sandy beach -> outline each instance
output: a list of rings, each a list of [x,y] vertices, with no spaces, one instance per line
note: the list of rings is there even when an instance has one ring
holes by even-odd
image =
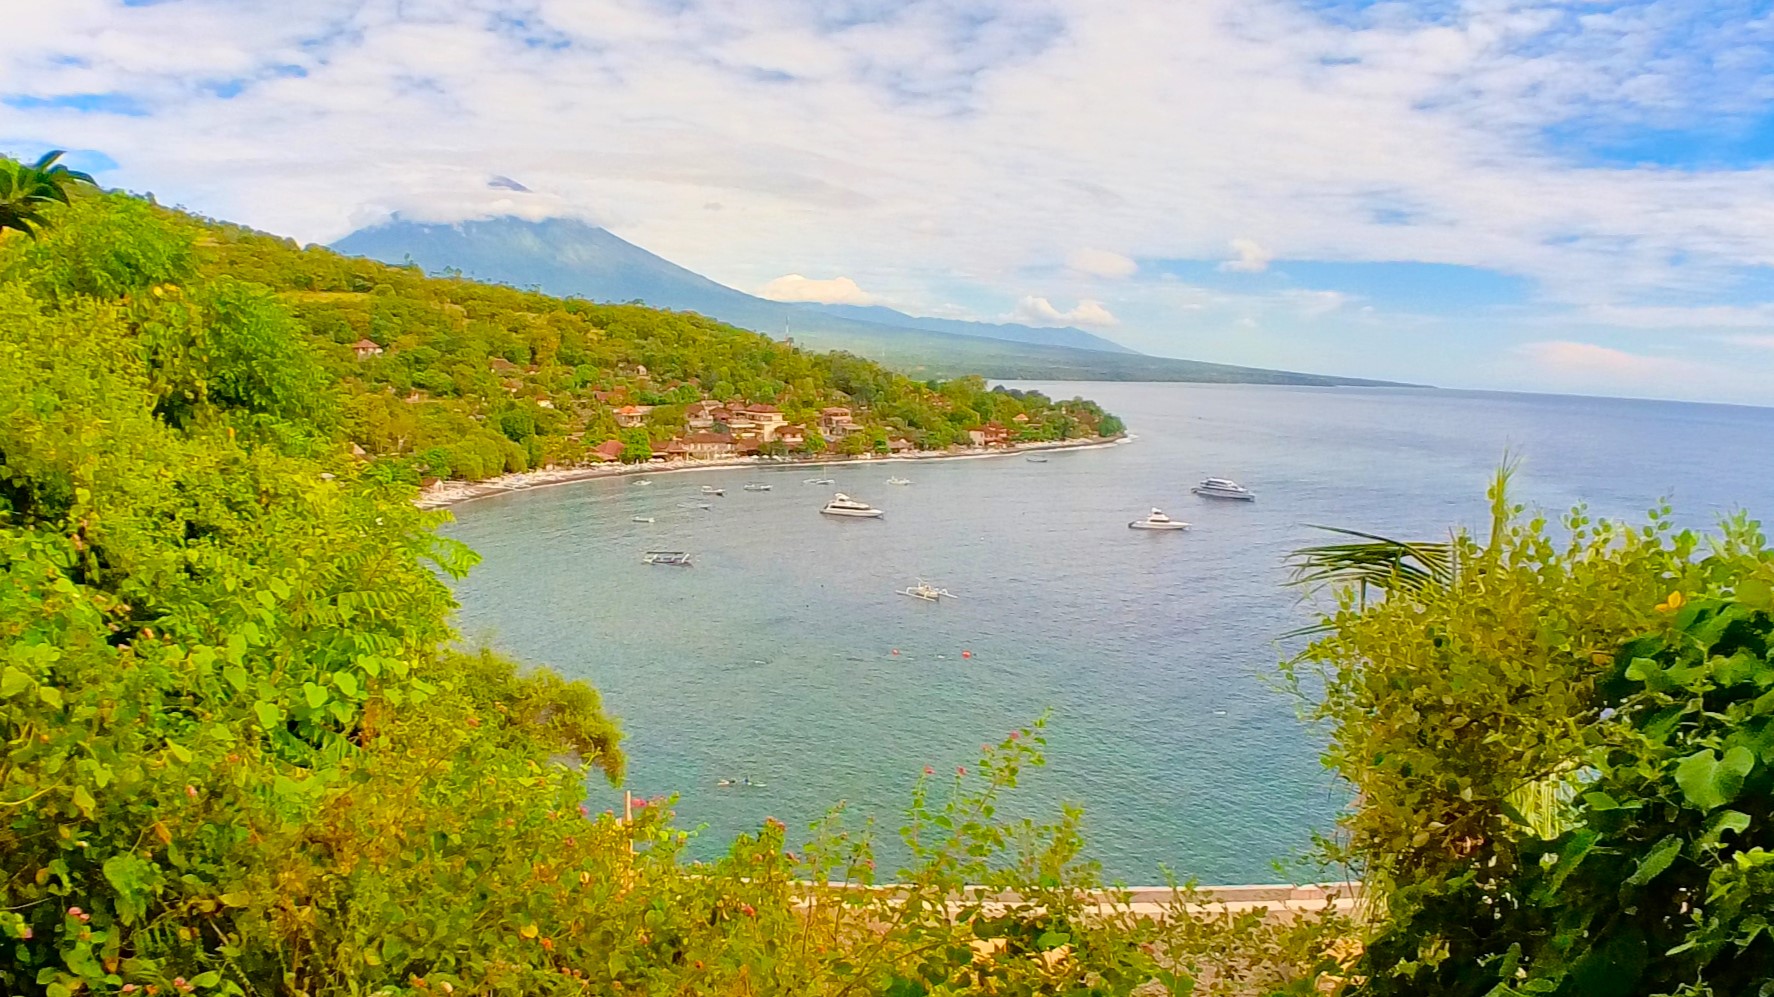
[[[895,455],[827,456],[813,458],[742,457],[645,462],[636,464],[605,464],[563,468],[557,467],[500,476],[474,482],[458,480],[441,481],[421,491],[415,503],[423,509],[439,509],[499,494],[607,477],[662,474],[749,467],[769,468],[814,467],[856,463],[876,464],[995,458],[1059,450],[1096,449],[1132,441],[1131,435],[1022,443],[999,448],[917,452]]]

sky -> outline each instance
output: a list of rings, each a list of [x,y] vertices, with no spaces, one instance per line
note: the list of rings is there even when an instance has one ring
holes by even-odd
[[[10,9],[0,44],[0,151],[24,157],[58,147],[102,182],[309,242],[328,242],[394,215],[445,222],[507,214],[580,217],[717,281],[777,298],[888,305],[915,314],[1081,327],[1152,354],[1475,388],[1588,393],[1774,405],[1774,0],[898,0],[58,0]]]

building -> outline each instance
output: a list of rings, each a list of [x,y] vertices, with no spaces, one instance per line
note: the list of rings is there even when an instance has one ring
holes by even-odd
[[[792,425],[785,425],[780,427],[775,431],[774,440],[792,448],[797,448],[803,446],[805,442],[805,432],[801,427]]]
[[[1008,444],[1008,430],[1001,424],[993,422],[980,427],[968,430],[968,436],[973,445],[979,447],[1002,446]]]
[[[682,443],[689,457],[701,459],[711,459],[733,455],[736,451],[736,441],[732,435],[712,433],[695,433],[684,437]]]
[[[503,358],[494,356],[488,360],[489,367],[493,372],[501,374],[507,374],[520,371],[521,367]]]
[[[373,341],[366,338],[358,341],[351,346],[358,360],[383,354],[385,349]]]
[[[627,405],[616,409],[613,414],[618,425],[625,428],[634,428],[644,425],[646,415],[652,411],[652,406],[646,406]]]
[[[777,432],[786,422],[786,418],[777,407],[765,404],[756,404],[747,407],[744,411],[749,420],[755,424],[760,431],[763,440],[767,442],[773,440]]]
[[[915,444],[903,437],[891,437],[888,442],[889,451],[893,453],[901,453],[911,451],[916,449]]]
[[[626,445],[621,440],[610,439],[600,444],[590,452],[597,459],[605,461],[614,461],[619,460]]]
[[[819,427],[822,433],[829,438],[841,437],[856,429],[850,408],[844,407],[828,407],[821,410],[819,421]]]

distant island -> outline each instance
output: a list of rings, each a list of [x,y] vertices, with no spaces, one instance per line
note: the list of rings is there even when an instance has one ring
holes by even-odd
[[[858,354],[919,379],[976,375],[1005,380],[1087,380],[1273,384],[1315,386],[1404,386],[1395,382],[1265,369],[1144,355],[1077,328],[1058,329],[916,317],[885,308],[768,301],[720,284],[623,240],[604,229],[568,218],[534,222],[507,217],[452,225],[426,224],[399,219],[351,234],[332,246],[339,252],[395,264],[414,263],[432,273],[457,272],[476,279],[598,301],[644,303],[660,308],[692,312],[807,347]]]

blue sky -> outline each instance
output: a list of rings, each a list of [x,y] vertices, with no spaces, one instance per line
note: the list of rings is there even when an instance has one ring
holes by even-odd
[[[394,213],[445,221],[507,213],[580,216],[727,284],[782,297],[885,304],[921,314],[1081,326],[1152,353],[1464,386],[1774,403],[1774,3],[1730,0],[1124,0],[313,0],[300,6],[218,0],[65,0],[13,12],[0,47],[0,149],[25,156],[58,146],[106,182],[308,241],[328,241]],[[514,177],[527,191],[487,186],[494,176]]]

